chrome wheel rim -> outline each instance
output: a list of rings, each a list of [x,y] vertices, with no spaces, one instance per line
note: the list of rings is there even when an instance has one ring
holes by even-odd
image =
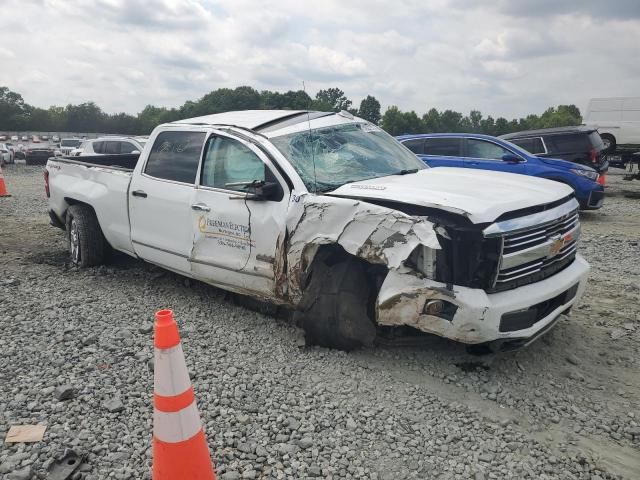
[[[69,237],[70,239],[70,248],[72,261],[77,264],[80,260],[80,256],[79,235],[78,227],[76,222],[73,218],[71,222]]]

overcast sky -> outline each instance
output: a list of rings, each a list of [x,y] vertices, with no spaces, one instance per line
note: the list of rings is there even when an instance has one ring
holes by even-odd
[[[485,114],[511,117],[540,112],[550,105],[573,103],[584,109],[589,98],[600,96],[640,96],[640,0],[312,0],[0,0],[0,83],[20,93],[28,103],[43,107],[93,100],[106,111],[136,113],[147,104],[175,107],[217,88],[249,85],[259,89],[284,90],[301,88],[303,79],[311,96],[319,89],[338,85],[357,104],[367,93],[379,98],[384,108],[393,104],[422,113],[432,107],[462,111],[478,109]]]

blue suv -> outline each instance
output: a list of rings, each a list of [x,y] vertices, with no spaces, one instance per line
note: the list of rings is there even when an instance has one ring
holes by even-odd
[[[562,160],[538,157],[512,143],[502,139],[486,135],[476,134],[414,134],[395,137],[402,143],[422,159],[430,168],[443,166],[502,171],[545,178],[567,184],[573,188],[581,209],[590,210],[600,208],[604,201],[604,186],[598,183],[599,173],[590,167]]]

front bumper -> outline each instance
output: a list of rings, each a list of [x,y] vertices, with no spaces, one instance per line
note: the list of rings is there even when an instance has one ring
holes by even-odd
[[[567,311],[579,301],[584,292],[590,267],[579,254],[568,267],[545,280],[503,292],[489,294],[480,289],[454,286],[452,290],[447,289],[445,284],[431,280],[418,278],[411,269],[389,271],[380,290],[376,306],[378,324],[388,326],[410,326],[422,331],[438,335],[467,344],[477,344],[491,342],[519,341],[534,338],[548,330],[561,314]],[[451,320],[423,313],[426,302],[431,300],[443,300],[457,307]],[[512,321],[533,308],[538,315],[529,315],[529,321]]]
[[[586,210],[593,210],[601,208],[603,205],[605,196],[604,187],[598,184],[598,188],[591,190],[588,197],[580,202],[581,209]]]

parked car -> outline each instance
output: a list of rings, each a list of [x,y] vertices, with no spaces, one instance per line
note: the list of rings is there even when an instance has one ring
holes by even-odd
[[[431,167],[447,166],[508,172],[549,179],[569,185],[573,189],[582,209],[597,209],[602,206],[604,199],[604,186],[598,183],[599,175],[593,168],[559,159],[537,157],[514,144],[500,138],[477,134],[446,134],[420,134],[399,136],[398,140],[416,154]]]
[[[53,135],[52,137],[52,141],[55,143],[59,143],[60,141],[60,137],[57,135]]]
[[[18,159],[25,159],[25,146],[22,144],[18,144],[16,149],[15,152],[15,158]]]
[[[12,137],[11,135],[11,140],[12,142],[16,142],[20,140],[19,139],[17,135],[13,135]]]
[[[22,141],[28,141],[29,139],[30,138],[26,135],[23,135],[21,138]]]
[[[122,137],[110,136],[108,137],[101,137],[96,139],[86,140],[76,149],[70,153],[73,156],[102,155],[126,154],[135,153],[141,153],[147,140],[139,138],[131,137]]]
[[[13,151],[4,143],[0,143],[0,164],[4,165],[12,163],[14,163],[14,158]]]
[[[378,332],[413,330],[431,333],[469,344],[492,343],[497,350],[527,345],[554,326],[561,314],[569,311],[584,293],[589,266],[576,251],[580,234],[578,204],[570,187],[555,182],[505,173],[454,168],[430,168],[377,126],[345,112],[271,111],[237,111],[205,116],[162,125],[155,128],[142,154],[49,159],[44,177],[52,224],[66,230],[72,262],[81,267],[102,264],[108,247],[225,289],[291,308],[309,343],[347,349],[372,343]]]
[[[32,135],[32,143],[40,143],[40,138],[36,135]]]
[[[4,135],[0,135],[0,142],[3,142],[7,140],[7,137]]]
[[[608,163],[606,159],[606,148],[597,130],[591,127],[577,126],[575,127],[560,127],[517,132],[503,135],[499,137],[523,148],[535,156],[557,158],[591,167],[600,173],[605,173],[608,169]]]
[[[48,141],[49,138],[48,135],[43,135],[39,138],[41,138],[41,140],[46,141]]]
[[[584,119],[584,124],[592,128],[597,128],[603,141],[608,153],[614,153],[619,145],[630,145],[637,146],[636,150],[640,150],[640,97],[617,97],[613,98],[595,98],[590,100]]]
[[[60,146],[58,149],[62,155],[67,156],[72,155],[72,152],[81,145],[83,141],[78,138],[63,138],[60,142]]]
[[[25,161],[27,165],[44,165],[50,157],[55,157],[55,151],[52,147],[46,146],[30,146],[25,152]]]

